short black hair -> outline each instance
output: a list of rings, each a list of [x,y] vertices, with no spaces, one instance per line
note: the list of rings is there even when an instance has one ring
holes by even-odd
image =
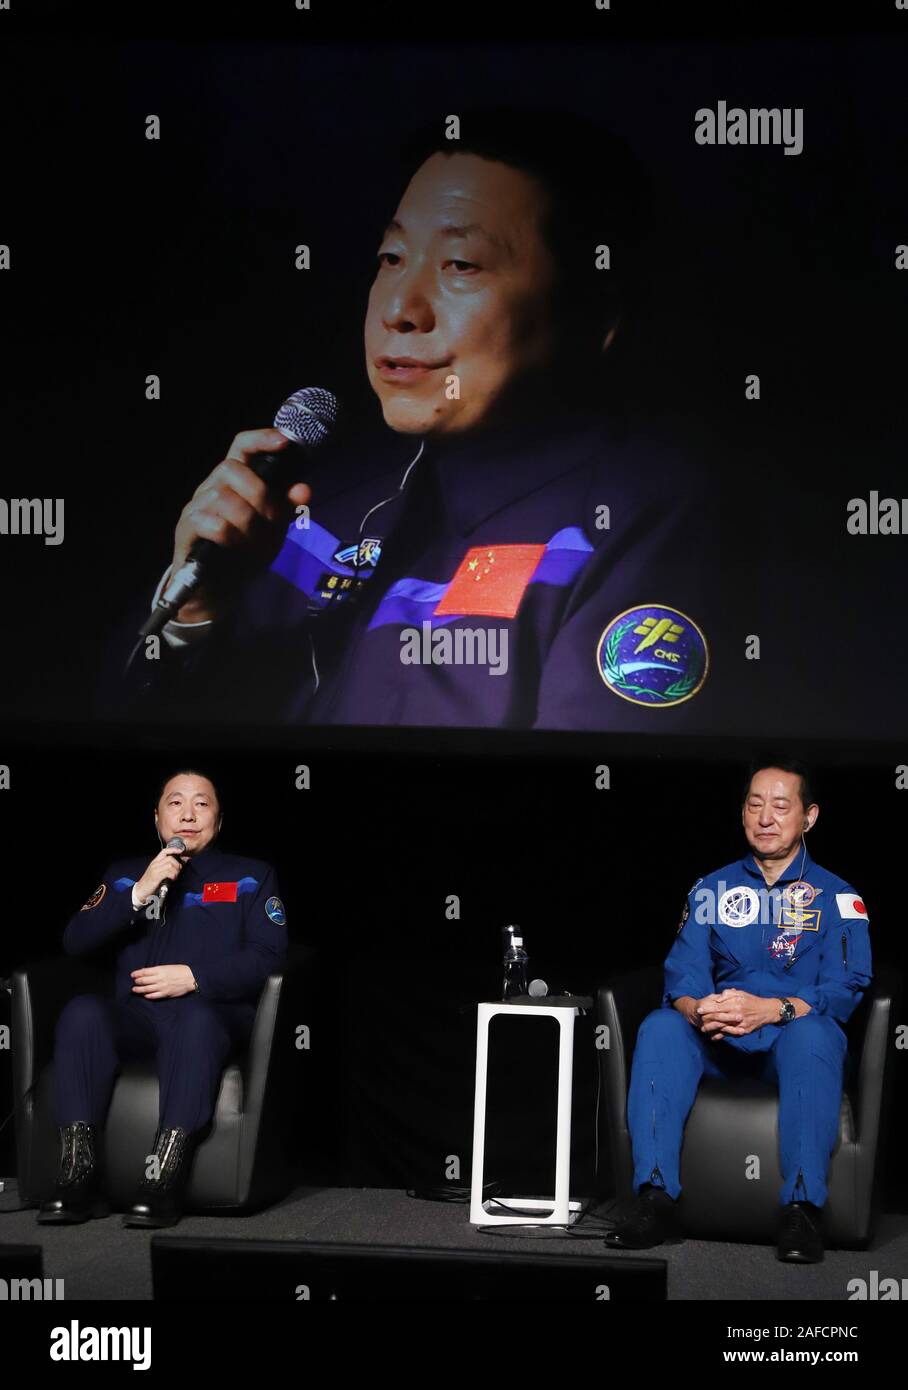
[[[168,773],[160,783],[155,802],[155,808],[157,809],[165,789],[170,781],[179,776],[191,776],[202,777],[208,780],[214,789],[219,811],[222,807],[220,792],[217,785],[208,772],[193,767],[181,767]]]
[[[550,108],[522,108],[486,106],[460,112],[460,138],[448,140],[442,116],[414,130],[400,145],[402,176],[409,179],[432,154],[470,153],[514,167],[538,178],[549,193],[549,206],[541,229],[559,270],[558,313],[572,332],[574,369],[582,358],[595,370],[601,359],[601,347],[606,331],[630,310],[642,286],[643,241],[652,219],[652,198],[647,176],[629,148],[610,131],[574,112]],[[596,269],[595,246],[605,243],[611,248],[610,270]]]
[[[813,779],[805,764],[799,759],[786,756],[767,756],[753,759],[750,764],[742,796],[742,804],[746,801],[753,778],[761,771],[771,768],[775,768],[798,777],[800,794],[804,809],[814,803]]]

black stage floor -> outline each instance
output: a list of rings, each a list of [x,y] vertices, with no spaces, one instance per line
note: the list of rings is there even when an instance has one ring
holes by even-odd
[[[601,1239],[545,1233],[541,1236],[487,1233],[470,1226],[467,1205],[412,1199],[401,1189],[301,1188],[268,1211],[241,1217],[186,1216],[177,1226],[156,1235],[216,1239],[277,1240],[476,1251],[567,1254],[587,1258],[629,1258],[619,1252],[607,1251]],[[812,1266],[786,1265],[776,1260],[774,1246],[683,1240],[632,1256],[666,1260],[669,1300],[848,1300],[850,1279],[902,1278],[908,1274],[908,1214],[883,1216],[873,1246],[867,1251],[827,1251],[824,1263]],[[119,1214],[67,1229],[38,1226],[34,1210],[9,1210],[16,1202],[15,1184],[8,1184],[0,1208],[0,1244],[37,1244],[43,1248],[45,1278],[64,1278],[66,1300],[148,1300],[153,1296],[149,1244],[153,1232],[123,1228]]]

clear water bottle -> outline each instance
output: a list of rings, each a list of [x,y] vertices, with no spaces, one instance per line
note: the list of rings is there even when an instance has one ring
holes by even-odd
[[[517,925],[510,925],[502,929],[502,937],[504,950],[503,967],[503,999],[507,1000],[528,994],[527,979],[527,971],[528,955],[523,946],[522,930]]]

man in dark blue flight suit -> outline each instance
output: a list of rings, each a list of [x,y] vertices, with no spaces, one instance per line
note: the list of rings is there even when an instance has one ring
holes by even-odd
[[[383,417],[380,426],[363,412],[322,477],[295,483],[282,498],[271,497],[249,466],[257,453],[287,447],[285,436],[268,429],[243,432],[183,510],[172,560],[155,600],[199,536],[214,541],[236,562],[180,608],[159,644],[132,664],[138,699],[119,689],[110,709],[191,720],[590,729],[716,728],[708,643],[716,623],[719,526],[710,482],[655,440],[628,439],[602,413],[598,361],[617,330],[616,270],[594,268],[601,238],[617,232],[624,194],[609,161],[591,182],[589,160],[599,156],[564,117],[465,119],[460,141],[436,140],[409,183],[382,240],[365,322],[366,370]],[[235,583],[257,557],[261,573],[251,584]]]
[[[216,789],[207,776],[184,770],[166,781],[154,814],[162,849],[150,862],[140,856],[110,865],[97,889],[64,929],[64,950],[75,957],[112,942],[118,944],[114,997],[78,995],[63,1008],[56,1027],[54,1061],[55,1106],[63,1154],[54,1195],[37,1213],[43,1224],[73,1224],[109,1213],[99,1165],[99,1127],[104,1123],[120,1058],[155,1055],[160,1085],[159,1127],[136,1200],[123,1219],[125,1225],[151,1227],[176,1225],[194,1146],[212,1119],[223,1068],[229,1054],[248,1043],[261,989],[269,974],[282,968],[286,954],[286,920],[273,868],[265,863],[220,851],[214,843],[222,821]],[[186,849],[165,847],[178,836]]]
[[[804,768],[794,760],[755,768],[743,804],[743,825],[752,854],[697,881],[688,897],[674,944],[666,960],[664,1003],[641,1024],[634,1053],[627,1111],[633,1150],[635,1203],[605,1239],[618,1248],[646,1248],[660,1243],[674,1229],[673,1208],[680,1192],[680,1155],[684,1126],[703,1074],[733,1079],[746,1069],[778,1084],[780,1165],[783,1176],[778,1258],[794,1263],[822,1260],[821,1212],[827,1196],[827,1168],[838,1134],[846,1040],[842,1027],[857,1006],[872,977],[867,908],[850,884],[813,862],[802,839],[818,816]]]

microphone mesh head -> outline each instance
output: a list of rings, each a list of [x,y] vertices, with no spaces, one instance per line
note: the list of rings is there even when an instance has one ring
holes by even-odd
[[[166,848],[171,849],[176,849],[183,852],[186,848],[185,842],[181,837],[175,836],[168,841]]]
[[[328,439],[337,422],[338,404],[336,396],[328,389],[316,387],[305,387],[294,393],[279,409],[274,420],[274,427],[295,443],[310,448],[317,448]]]

